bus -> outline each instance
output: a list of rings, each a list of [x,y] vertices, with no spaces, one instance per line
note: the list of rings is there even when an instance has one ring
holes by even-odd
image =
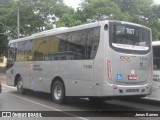
[[[159,54],[160,50],[160,41],[154,41],[152,42],[153,52],[153,77],[152,90],[152,94],[148,96],[150,97],[147,98],[151,98],[156,100],[160,100],[160,93],[159,95],[160,91],[160,52]]]
[[[152,77],[152,49],[151,44],[152,38],[150,29],[142,25],[123,21],[110,20],[106,20],[68,28],[58,28],[34,34],[28,37],[16,39],[9,42],[8,59],[8,64],[6,73],[7,81],[7,85],[13,86],[17,87],[17,91],[22,94],[28,89],[35,91],[50,93],[54,102],[60,104],[66,101],[66,98],[71,97],[87,98],[91,101],[104,101],[108,98],[111,98],[124,96],[143,97],[151,93]]]

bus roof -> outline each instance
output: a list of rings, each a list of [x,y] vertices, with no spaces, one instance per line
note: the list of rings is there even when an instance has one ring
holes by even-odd
[[[35,35],[39,35],[48,33],[55,32],[68,29],[68,27],[62,27],[58,28],[47,30],[37,33],[32,34],[32,36]]]
[[[100,25],[98,24],[105,21],[100,21],[102,22],[97,22],[86,24],[81,25],[72,27],[62,27],[49,30],[44,31],[37,33],[33,34],[30,36],[26,37],[13,40],[11,40],[10,39],[9,44],[16,42],[18,42],[28,40],[30,39],[31,40],[36,38],[43,37],[51,35],[65,33],[66,32],[70,32],[78,30],[86,29],[92,27],[96,27]],[[106,20],[105,22],[107,22]]]
[[[16,42],[24,41],[27,40],[31,40],[36,38],[43,37],[56,34],[60,34],[62,33],[75,31],[83,29],[86,29],[92,27],[97,27],[102,25],[103,24],[108,24],[110,22],[115,22],[123,24],[127,24],[136,26],[141,27],[142,27],[146,28],[151,29],[147,27],[139,24],[129,22],[125,21],[111,20],[105,20],[103,21],[99,21],[92,23],[85,24],[77,26],[71,27],[62,27],[49,30],[44,31],[37,33],[33,34],[30,36],[26,37],[13,40],[9,41],[9,44]]]
[[[152,46],[160,46],[160,41],[153,41],[152,44]]]

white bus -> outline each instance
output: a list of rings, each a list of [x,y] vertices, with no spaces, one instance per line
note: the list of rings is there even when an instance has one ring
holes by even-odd
[[[160,41],[154,41],[153,43],[152,41],[153,51],[153,79],[152,90],[152,94],[148,96],[150,97],[148,98],[151,98],[156,100],[160,100]]]
[[[140,97],[145,96],[151,93],[152,69],[152,49],[151,44],[152,38],[150,29],[144,26],[132,23],[120,21],[101,21],[97,22],[70,28],[55,29],[35,34],[31,36],[10,41],[9,44],[9,48],[8,65],[6,74],[7,78],[7,85],[16,86],[19,93],[23,93],[26,89],[30,89],[34,91],[40,91],[50,93],[55,103],[63,103],[67,97],[85,97],[92,101],[103,100],[111,97],[126,96],[136,96]]]

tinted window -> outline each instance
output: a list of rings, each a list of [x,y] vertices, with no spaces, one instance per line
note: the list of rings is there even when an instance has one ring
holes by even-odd
[[[26,41],[18,42],[16,45],[17,54],[16,52],[16,61],[28,61],[32,60],[32,40],[27,40],[29,41]]]
[[[148,29],[141,27],[125,24],[112,23],[110,29],[110,36],[111,40],[110,44],[115,50],[124,52],[133,51],[148,52],[150,49],[151,44],[150,43],[151,39],[150,41],[150,31]]]
[[[47,36],[49,37],[44,37],[35,39],[33,43],[33,56],[34,54],[33,60],[36,61],[42,61],[51,59],[49,57],[51,51],[55,51],[57,52],[56,48],[57,44],[56,46],[56,40],[54,36]],[[51,44],[54,44],[54,46],[51,46]],[[53,42],[55,43],[52,43]]]
[[[155,70],[160,69],[160,46],[154,46],[153,49],[153,69]]]
[[[66,38],[67,42],[66,46],[67,50],[65,51],[67,51],[67,55],[68,55],[67,59],[75,59],[73,60],[84,59],[85,57],[85,47],[86,33],[85,35],[84,31],[78,31],[74,32],[66,34]]]
[[[46,47],[50,48],[50,51],[48,53],[42,52],[40,53],[44,53],[49,57],[45,57],[48,58],[44,60],[77,60],[90,59],[94,59],[97,52],[98,47],[99,43],[100,27],[96,28],[82,30],[66,33],[61,34],[57,35],[50,36],[45,38],[46,42],[49,40],[50,40],[50,44],[45,47],[46,49]]]
[[[70,58],[75,59],[94,59],[96,55],[99,43],[100,32],[100,28],[99,27],[97,28],[87,29],[79,31],[73,32],[66,34],[67,42],[67,46],[66,48],[69,53],[70,51],[70,53],[72,57]]]
[[[100,27],[96,27],[98,28],[94,28],[76,31],[66,33],[55,35],[37,38],[36,39],[32,41],[28,41],[18,42],[17,45],[17,61],[29,61],[27,60],[42,61],[61,60],[77,60],[90,59],[94,59],[96,55],[99,43],[100,31]],[[33,58],[32,56],[33,54]]]

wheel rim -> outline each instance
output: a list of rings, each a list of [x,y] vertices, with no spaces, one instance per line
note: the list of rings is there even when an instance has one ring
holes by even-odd
[[[56,85],[54,89],[54,95],[55,99],[59,100],[61,98],[62,94],[62,87],[61,89],[60,85]]]
[[[18,91],[21,92],[23,91],[23,85],[22,81],[19,81],[17,85]]]

